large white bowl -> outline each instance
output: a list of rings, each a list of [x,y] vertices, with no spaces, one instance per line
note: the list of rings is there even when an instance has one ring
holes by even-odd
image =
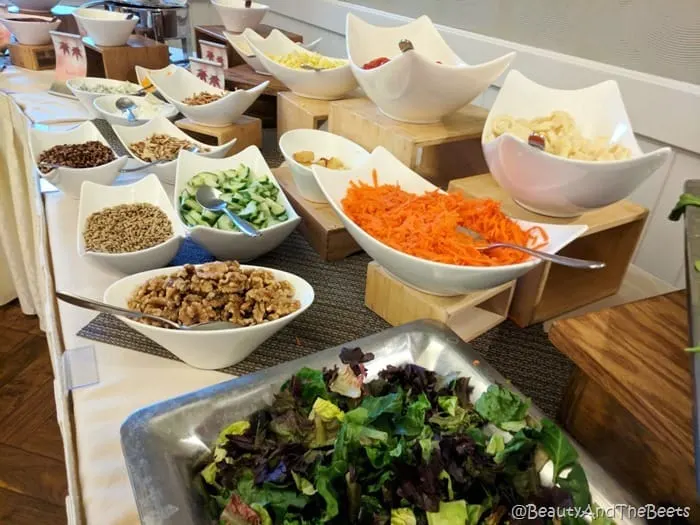
[[[107,186],[93,183],[88,181],[82,184],[78,214],[77,243],[79,255],[106,267],[110,267],[126,274],[131,274],[165,266],[175,257],[185,237],[186,233],[168,196],[155,174],[151,174],[131,185]],[[91,214],[109,207],[135,203],[148,203],[158,207],[167,215],[171,222],[173,230],[173,236],[165,242],[152,247],[134,252],[113,254],[87,251],[85,245],[83,234],[88,218]]]
[[[15,37],[18,43],[26,45],[43,45],[51,42],[50,31],[56,30],[61,23],[58,19],[55,20],[51,17],[21,14],[6,14],[10,19],[0,17],[0,21]],[[45,22],[31,21],[24,21],[21,19],[41,19]]]
[[[214,6],[223,22],[226,30],[235,33],[241,33],[247,28],[254,28],[259,25],[269,9],[267,5],[261,4],[253,1],[250,8],[245,8],[245,0],[211,0]]]
[[[138,85],[130,82],[112,79],[107,79],[96,77],[88,77],[84,78],[76,78],[67,80],[66,85],[87,111],[92,118],[101,118],[100,114],[94,106],[94,100],[106,94],[104,93],[97,93],[81,89],[82,86],[88,87],[96,85],[113,86],[128,86],[135,92],[140,89]]]
[[[282,33],[275,28],[266,39],[251,30],[245,30],[244,35],[254,53],[266,70],[283,83],[295,94],[312,99],[331,100],[339,99],[358,86],[347,60],[344,66],[320,71],[294,69],[278,63],[270,59],[267,55],[285,55],[295,51],[305,53],[310,52],[302,46],[293,42]]]
[[[373,184],[373,170],[377,172],[379,183],[399,184],[402,189],[411,193],[422,194],[429,191],[441,190],[407,167],[381,146],[374,150],[365,164],[353,170],[340,172],[316,166],[312,168],[316,180],[330,204],[339,216],[349,233],[364,250],[384,268],[404,283],[420,291],[434,295],[451,296],[466,294],[472,291],[490,289],[522,276],[542,261],[532,258],[519,264],[489,267],[472,267],[434,262],[403,253],[375,239],[364,231],[344,213],[341,201],[345,196],[351,181],[362,181],[369,184]],[[556,253],[585,232],[589,228],[585,225],[555,225],[534,223],[517,220],[523,228],[538,226],[545,230],[549,237],[549,245],[542,250],[549,253]]]
[[[250,146],[239,153],[225,159],[204,158],[187,151],[181,151],[178,158],[175,189],[173,201],[179,214],[179,198],[187,183],[192,177],[204,171],[216,171],[235,168],[241,164],[245,164],[257,175],[266,175],[280,189],[279,202],[285,207],[288,217],[287,221],[261,230],[262,235],[254,238],[239,232],[225,231],[204,226],[190,227],[183,223],[190,233],[191,238],[221,260],[234,259],[241,261],[250,261],[276,248],[290,235],[301,221],[301,219],[290,204],[271,171],[260,151],[256,146]]]
[[[158,117],[140,126],[113,126],[114,131],[121,143],[133,158],[134,167],[147,165],[147,163],[139,159],[129,146],[134,143],[145,139],[154,134],[165,134],[176,138],[188,140],[203,149],[197,154],[203,157],[222,158],[229,152],[237,140],[236,138],[222,145],[216,146],[207,145],[190,137],[165,117]],[[172,161],[154,165],[148,168],[149,172],[156,174],[163,184],[175,185],[177,158]],[[202,151],[207,147],[209,151]]]
[[[189,331],[168,329],[146,325],[126,318],[119,318],[132,328],[164,347],[186,363],[193,367],[205,369],[218,369],[230,366],[243,360],[264,342],[300,315],[314,302],[314,291],[309,283],[296,275],[277,270],[255,266],[247,266],[241,265],[242,269],[262,269],[271,271],[277,280],[285,280],[291,283],[295,290],[295,298],[301,302],[301,308],[295,312],[279,319],[252,326],[212,331]],[[153,270],[126,277],[113,284],[105,291],[103,302],[119,307],[127,308],[129,298],[138,287],[150,279],[158,276],[173,274],[184,267],[180,266]]]
[[[350,169],[358,168],[369,159],[370,154],[362,147],[344,137],[320,130],[306,129],[296,129],[284,133],[280,139],[279,144],[280,150],[291,170],[294,181],[300,193],[304,198],[313,202],[327,202],[323,193],[314,178],[311,168],[301,164],[294,159],[294,153],[301,151],[313,151],[317,159],[323,157],[335,157],[339,159]]]
[[[128,14],[124,13],[109,11],[98,8],[80,8],[75,10],[73,14],[80,26],[94,42],[97,46],[112,47],[123,46],[128,40],[139,20],[135,14],[131,19],[127,19]]]
[[[90,168],[79,168],[59,167],[45,174],[39,172],[42,177],[55,186],[62,192],[75,198],[79,198],[83,182],[90,181],[107,186],[112,184],[128,160],[126,156],[118,157],[115,152],[116,159],[106,164]],[[40,153],[54,146],[64,144],[77,144],[92,141],[98,141],[111,148],[109,144],[91,121],[87,121],[67,131],[46,131],[31,127],[29,141],[30,151],[35,163],[37,163]]]
[[[173,64],[170,64],[164,68],[158,69],[150,69],[137,65],[135,67],[135,71],[137,78],[140,87],[145,88],[150,84],[152,85],[152,81],[150,79],[150,74],[171,74],[179,67]]]
[[[171,104],[165,104],[159,99],[150,95],[146,97],[130,95],[104,95],[93,100],[93,106],[98,113],[112,125],[129,126],[138,126],[150,121],[157,117],[143,118],[139,118],[135,108],[136,121],[131,122],[116,106],[117,100],[121,98],[127,98],[133,101],[136,106],[150,104],[149,99],[160,105],[158,106],[159,112],[158,117],[174,118],[180,112]]]
[[[219,94],[223,91],[213,87],[183,68],[177,68],[174,72],[151,72],[150,77],[153,83],[166,100],[172,104],[182,113],[193,121],[206,126],[221,127],[227,126],[239,119],[242,115],[257,99],[269,85],[268,80],[248,90],[238,90],[231,92],[227,92],[223,98],[205,105],[197,106],[186,105],[182,101],[186,98],[200,92]]]
[[[12,0],[11,3],[15,5],[21,12],[38,13],[49,13],[61,0]]]
[[[589,210],[604,207],[627,197],[643,182],[669,161],[672,151],[667,147],[645,154],[640,149],[633,132],[617,83],[613,81],[607,81],[587,88],[575,90],[558,90],[539,85],[514,70],[509,73],[489,113],[482,136],[482,145],[486,161],[495,180],[522,206],[534,212],[555,217],[573,217]],[[566,111],[573,116],[581,133],[586,137],[607,136],[631,150],[631,159],[614,161],[589,161],[564,158],[541,151],[511,135],[502,135],[493,141],[492,124],[496,117],[504,115],[529,119],[545,116],[556,110]]]
[[[271,75],[265,68],[260,60],[251,48],[247,41],[246,34],[255,33],[253,29],[246,29],[243,34],[224,32],[225,36],[234,49],[245,62],[255,71],[260,74],[267,75]],[[314,51],[323,38],[319,38],[308,44],[299,44],[305,49],[309,51]],[[279,34],[284,35],[280,32],[275,30],[268,35],[267,39],[277,39]]]
[[[506,69],[513,60],[515,52],[478,65],[468,65],[451,50],[428,17],[423,16],[403,26],[385,27],[374,26],[349,13],[346,24],[346,44],[352,70],[358,82],[366,94],[384,114],[395,120],[412,123],[433,123],[456,111],[473,100],[489,87]],[[361,66],[379,57],[391,58],[389,63],[371,70],[364,70]],[[413,42],[414,50],[402,53],[397,45],[403,38]]]

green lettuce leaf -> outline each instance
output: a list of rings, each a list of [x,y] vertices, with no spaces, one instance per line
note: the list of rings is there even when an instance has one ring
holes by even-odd
[[[336,493],[332,485],[333,473],[328,468],[320,467],[317,472],[315,479],[317,492],[323,499],[325,503],[325,510],[322,519],[323,522],[329,521],[339,515],[339,505]]]
[[[294,489],[287,489],[265,484],[261,487],[254,486],[253,474],[249,472],[241,476],[236,488],[236,492],[245,503],[249,505],[257,504],[264,506],[269,505],[274,511],[276,516],[284,516],[290,508],[302,509],[308,504],[308,497],[302,494],[297,493]]]
[[[259,515],[261,521],[261,525],[273,525],[272,519],[267,511],[264,506],[259,504],[255,503],[249,506]]]
[[[502,464],[506,463],[516,465],[520,463],[523,458],[531,453],[535,447],[537,443],[522,431],[519,431],[505,444],[504,449],[495,453],[494,460],[497,464]]]
[[[490,439],[486,448],[486,453],[493,456],[505,450],[505,444],[503,436],[500,434],[493,434]]]
[[[683,215],[688,205],[689,206],[700,206],[700,197],[694,195],[690,193],[683,193],[670,213],[668,219],[672,221],[678,221]]]
[[[322,371],[304,367],[295,375],[296,382],[298,383],[302,400],[309,403],[320,397],[324,398],[328,397],[328,392]]]
[[[367,410],[367,421],[371,422],[385,414],[400,414],[403,409],[403,393],[400,391],[380,397],[366,397],[361,404],[361,408]]]
[[[565,468],[573,466],[576,462],[578,458],[578,454],[574,448],[554,422],[544,418],[541,422],[542,428],[539,434],[538,440],[539,444],[552,462],[554,467],[553,480],[558,480],[560,474]]]
[[[497,385],[492,385],[478,399],[475,406],[476,410],[483,418],[499,427],[504,423],[525,421],[530,405],[530,399],[524,400],[509,390]]]
[[[439,507],[439,511],[436,513],[428,512],[426,513],[429,525],[463,525],[467,524],[471,525],[473,523],[469,519],[466,502],[463,500],[459,500],[448,502],[441,501]]]
[[[299,491],[303,494],[309,496],[316,494],[316,490],[311,482],[302,476],[293,471],[292,472],[292,476],[294,480],[296,486]]]
[[[422,432],[425,422],[426,413],[431,407],[430,402],[424,392],[417,396],[416,400],[409,404],[406,408],[405,414],[396,421],[396,433],[408,436],[417,436]]]
[[[442,396],[438,398],[438,405],[441,410],[445,412],[451,416],[455,416],[455,411],[459,403],[458,397],[454,396]]]
[[[236,436],[243,435],[250,427],[249,421],[245,420],[240,420],[242,421],[237,421],[228,426],[221,431],[217,439],[216,444],[219,445],[224,444],[227,440],[227,436]]]
[[[408,508],[399,508],[393,509],[391,511],[390,525],[416,525],[417,521],[412,509]]]
[[[567,474],[565,478],[560,475],[557,479],[557,484],[571,495],[574,503],[575,507],[583,509],[587,507],[591,502],[591,496],[588,481],[585,472],[579,463],[575,463]]]

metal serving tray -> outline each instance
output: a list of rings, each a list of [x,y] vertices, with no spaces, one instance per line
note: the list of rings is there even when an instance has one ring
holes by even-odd
[[[193,484],[194,472],[210,454],[209,444],[214,442],[221,428],[235,420],[244,418],[271,402],[282,383],[303,366],[319,368],[340,364],[339,352],[342,347],[359,347],[375,354],[375,359],[367,365],[370,378],[388,365],[414,363],[442,374],[457,371],[471,378],[475,399],[492,384],[505,382],[504,378],[488,365],[478,353],[444,325],[431,321],[418,321],[388,330],[250,375],[244,376],[146,407],[132,414],[121,427],[121,442],[142,525],[210,525],[211,521]],[[593,501],[604,508],[619,504],[635,503],[600,467],[579,448],[581,462],[589,479]],[[542,413],[534,406],[530,413],[536,417],[542,417]]]

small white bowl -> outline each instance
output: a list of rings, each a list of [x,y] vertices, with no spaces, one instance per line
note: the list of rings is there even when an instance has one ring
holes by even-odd
[[[316,180],[330,204],[339,216],[349,233],[362,248],[385,269],[407,285],[425,293],[443,296],[462,295],[473,291],[490,289],[522,276],[542,261],[532,258],[521,263],[510,265],[487,267],[475,267],[440,263],[412,256],[392,248],[369,235],[344,213],[341,201],[345,197],[351,181],[362,181],[369,184],[373,184],[373,170],[377,172],[379,183],[398,184],[405,191],[417,194],[440,190],[425,179],[405,166],[385,149],[378,146],[365,164],[353,170],[340,172],[316,166],[312,168]],[[556,253],[581,235],[589,228],[585,225],[555,225],[515,221],[526,229],[538,225],[549,235],[549,245],[541,250],[549,253]]]
[[[253,1],[250,8],[245,8],[245,0],[211,0],[224,24],[226,30],[235,33],[241,33],[247,28],[254,28],[259,25],[269,9],[267,5],[261,4]]]
[[[275,28],[266,39],[251,30],[247,30],[243,33],[249,45],[266,70],[283,83],[295,94],[308,98],[324,100],[334,100],[339,99],[357,87],[357,83],[350,68],[350,64],[345,60],[345,65],[336,68],[318,71],[293,69],[278,63],[269,58],[268,55],[286,55],[295,51],[305,53],[310,52],[300,45],[293,42],[282,33]]]
[[[126,318],[120,317],[127,325],[164,347],[190,366],[203,369],[218,369],[227,367],[242,361],[264,342],[282,329],[305,311],[314,301],[314,290],[307,281],[293,274],[265,267],[241,265],[242,269],[251,270],[258,269],[271,271],[277,280],[286,280],[294,287],[295,293],[294,297],[301,302],[301,309],[279,319],[252,326],[211,331],[192,331],[168,329],[143,324]],[[153,270],[126,277],[112,284],[104,293],[104,303],[128,309],[128,298],[144,283],[152,278],[175,273],[184,268],[180,266]]]
[[[182,102],[186,98],[200,92],[219,94],[224,90],[215,88],[198,78],[193,74],[182,68],[178,68],[170,74],[166,73],[152,73],[150,77],[153,83],[161,94],[182,113],[194,122],[207,126],[218,127],[228,126],[238,120],[242,115],[257,99],[269,85],[268,80],[248,90],[238,90],[226,93],[223,98],[209,104],[198,106],[187,105]]]
[[[130,185],[112,186],[105,186],[87,181],[82,184],[78,214],[77,246],[79,255],[126,274],[131,274],[165,266],[175,257],[186,235],[185,231],[162,185],[155,174],[151,174]],[[124,204],[133,204],[136,203],[147,203],[158,207],[167,215],[171,222],[174,236],[164,242],[152,247],[134,252],[117,254],[93,252],[86,249],[83,233],[90,215],[106,208]]]
[[[137,65],[135,67],[135,71],[140,88],[145,88],[150,85],[154,85],[153,84],[149,77],[153,74],[170,75],[179,67],[173,64],[170,64],[164,68],[158,69],[150,69]]]
[[[123,126],[115,125],[113,129],[120,142],[133,158],[134,167],[145,166],[147,162],[140,160],[131,149],[130,145],[147,138],[154,134],[164,134],[189,141],[203,149],[196,155],[212,158],[223,158],[230,150],[238,139],[235,138],[220,146],[207,145],[192,138],[166,118],[161,116],[154,119],[145,124],[138,126]],[[149,172],[156,174],[163,184],[175,185],[177,158],[172,161],[154,165],[148,168]],[[210,150],[205,152],[203,148],[207,148]]]
[[[88,181],[107,186],[112,184],[128,160],[126,156],[118,157],[115,152],[115,160],[100,166],[89,168],[79,168],[59,167],[45,174],[38,170],[40,175],[64,193],[75,198],[79,198],[83,182]],[[29,143],[31,155],[36,165],[40,153],[57,145],[68,144],[78,144],[90,141],[98,141],[111,148],[94,124],[90,121],[87,121],[67,131],[46,131],[31,127]]]
[[[151,95],[144,96],[121,95],[105,95],[95,99],[93,102],[94,107],[98,113],[112,125],[131,126],[138,126],[150,121],[160,116],[170,119],[175,117],[180,112],[171,104],[164,103],[159,99]],[[117,100],[123,97],[132,100],[135,104],[134,113],[136,120],[132,122],[116,107]],[[146,116],[141,114],[142,109],[146,109],[148,106],[155,107],[157,114],[156,116]]]
[[[12,2],[21,12],[30,13],[46,13],[51,12],[52,8],[56,6],[61,0],[12,0]]]
[[[539,214],[556,217],[574,217],[593,209],[604,207],[627,197],[641,184],[669,161],[673,151],[667,146],[646,154],[641,151],[635,137],[617,83],[608,81],[586,88],[575,90],[560,90],[539,85],[515,70],[509,73],[489,113],[482,135],[482,148],[491,173],[497,182],[523,207]],[[506,134],[493,140],[492,123],[496,117],[505,115],[529,119],[546,116],[556,110],[565,111],[572,115],[580,132],[586,137],[607,136],[631,150],[631,159],[612,161],[591,161],[563,158],[533,148],[519,138]]]
[[[80,8],[75,10],[73,14],[80,26],[86,33],[88,37],[92,39],[97,46],[110,47],[116,47],[125,45],[139,20],[137,16],[127,19],[128,14],[110,11],[97,8]]]
[[[94,92],[83,88],[88,88],[98,85],[115,87],[123,86],[127,86],[134,92],[140,90],[139,86],[131,82],[111,79],[107,79],[96,77],[87,77],[85,78],[74,78],[66,81],[66,85],[83,106],[88,112],[92,118],[101,118],[100,114],[93,105],[94,100],[98,98],[107,95],[103,93]]]
[[[283,134],[279,142],[279,148],[291,170],[294,181],[302,197],[310,201],[322,203],[327,201],[321,189],[314,178],[311,168],[301,164],[294,159],[294,153],[301,151],[313,151],[316,159],[323,157],[327,158],[335,157],[342,161],[348,169],[354,169],[368,161],[370,155],[364,148],[344,137],[320,130],[308,129],[295,129]]]
[[[411,123],[435,123],[472,101],[489,87],[507,69],[516,53],[510,53],[486,63],[472,66],[465,63],[449,47],[428,17],[423,16],[403,26],[381,27],[369,24],[349,13],[346,24],[346,44],[352,70],[359,84],[367,95],[385,115],[395,120]],[[379,57],[387,57],[391,61],[375,69],[366,70],[361,66]],[[415,50],[402,53],[397,44],[403,39],[411,40]]]
[[[15,37],[19,44],[28,45],[43,45],[51,42],[50,31],[56,30],[61,23],[57,18],[54,22],[52,17],[21,14],[6,14],[7,18],[0,17],[0,21]],[[26,21],[22,19],[40,19],[45,22],[31,21]]]
[[[250,261],[276,248],[290,235],[301,221],[301,219],[290,204],[271,171],[260,151],[256,146],[250,146],[239,153],[224,159],[204,158],[187,151],[181,151],[178,158],[176,181],[173,201],[180,216],[179,204],[180,196],[190,178],[204,171],[217,171],[235,168],[241,164],[245,164],[257,175],[265,175],[280,189],[278,201],[287,210],[288,220],[282,223],[261,230],[262,236],[253,238],[239,232],[225,231],[203,226],[189,227],[183,222],[193,240],[202,246],[220,260],[234,259],[241,261]]]
[[[224,32],[226,38],[241,58],[256,72],[263,75],[270,75],[249,45],[245,35],[255,32],[251,29],[246,29],[243,34],[237,34],[228,32]],[[307,44],[299,44],[308,51],[314,51],[323,38],[319,38]],[[270,33],[266,39],[274,39],[279,38],[280,33],[284,36],[281,32],[275,30]]]

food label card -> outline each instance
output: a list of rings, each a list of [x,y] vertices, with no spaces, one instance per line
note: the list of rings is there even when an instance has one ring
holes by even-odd
[[[212,62],[218,63],[224,69],[228,68],[228,59],[226,46],[222,44],[201,40],[200,42],[201,54],[200,58]]]
[[[56,81],[64,81],[79,77],[85,77],[87,72],[87,64],[85,50],[83,43],[79,35],[51,31],[50,33],[55,48],[56,64]]]
[[[219,63],[196,58],[190,58],[190,71],[201,80],[218,89],[224,89],[225,80],[224,77],[224,68]]]

